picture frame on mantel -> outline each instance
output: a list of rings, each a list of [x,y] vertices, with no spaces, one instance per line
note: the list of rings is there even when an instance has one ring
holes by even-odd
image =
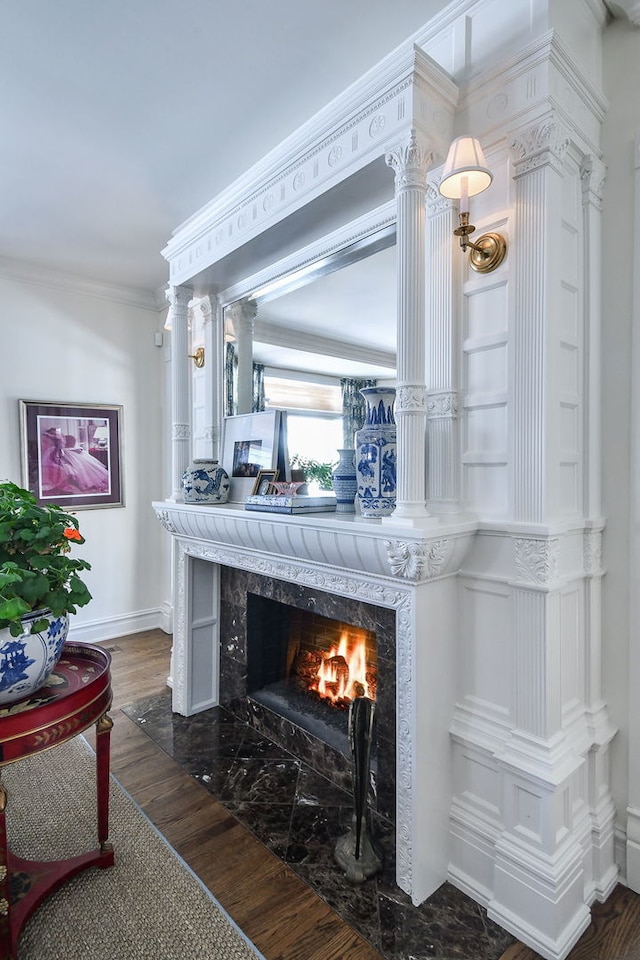
[[[286,411],[271,409],[265,411],[228,417],[223,420],[222,453],[222,465],[229,474],[230,482],[229,502],[244,503],[252,491],[260,472],[266,470],[277,471],[279,476],[286,478],[289,474],[287,438]]]
[[[22,466],[22,485],[33,493],[39,505],[54,504],[73,511],[81,509],[124,506],[122,451],[122,406],[90,403],[50,402],[19,400]]]

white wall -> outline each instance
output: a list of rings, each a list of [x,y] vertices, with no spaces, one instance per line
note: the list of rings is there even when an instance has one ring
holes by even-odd
[[[634,265],[633,260],[633,237],[634,143],[640,128],[640,31],[624,19],[612,21],[604,32],[604,90],[611,103],[603,125],[604,160],[608,169],[604,193],[603,238],[603,309],[602,355],[603,395],[603,509],[607,522],[603,545],[603,558],[606,571],[603,593],[603,695],[609,706],[612,722],[620,729],[613,743],[612,786],[616,803],[619,825],[623,825],[628,801],[629,693],[629,644],[630,629],[629,606],[630,493],[629,488],[630,454],[632,298]]]
[[[161,604],[169,595],[168,564],[169,544],[149,504],[166,493],[163,466],[163,350],[154,345],[154,333],[160,325],[160,313],[128,302],[121,292],[118,300],[88,293],[86,283],[74,291],[73,286],[35,280],[11,279],[6,270],[0,270],[2,385],[0,392],[0,479],[10,479],[22,485],[18,399],[119,404],[123,406],[124,507],[81,510],[77,513],[86,544],[76,551],[93,565],[86,578],[93,600],[72,619],[72,638],[91,642],[161,625]]]

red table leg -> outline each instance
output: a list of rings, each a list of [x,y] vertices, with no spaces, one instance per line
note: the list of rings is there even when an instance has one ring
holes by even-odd
[[[114,851],[108,840],[109,808],[110,734],[114,721],[106,714],[96,723],[96,761],[98,837],[101,851],[105,853]],[[113,856],[109,862],[108,857],[101,866],[110,866],[113,862]]]

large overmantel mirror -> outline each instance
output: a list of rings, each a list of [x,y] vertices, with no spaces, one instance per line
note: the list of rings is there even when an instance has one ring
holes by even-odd
[[[381,207],[220,294],[222,350],[223,413],[225,417],[273,408],[289,410],[290,450],[294,460],[309,458],[308,445],[294,439],[314,435],[326,461],[329,447],[335,460],[339,446],[352,445],[353,428],[343,416],[344,387],[396,381],[397,311],[395,203]]]

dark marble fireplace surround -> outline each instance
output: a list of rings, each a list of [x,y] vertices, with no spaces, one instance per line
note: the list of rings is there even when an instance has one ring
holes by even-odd
[[[345,728],[344,744],[329,743],[247,695],[248,620],[247,597],[253,595],[362,628],[374,634],[376,639],[378,677],[375,714],[375,738],[371,771],[370,804],[373,816],[383,818],[387,823],[384,832],[387,836],[394,835],[389,826],[395,825],[396,774],[395,769],[395,744],[396,730],[395,707],[396,690],[395,611],[234,568],[223,567],[221,571],[220,654],[220,703],[234,714],[341,788],[351,791],[351,760]]]
[[[498,960],[514,938],[489,920],[483,908],[446,882],[417,908],[395,882],[395,636],[395,611],[224,566],[221,570],[221,705],[186,718],[173,711],[170,691],[132,704],[124,710],[140,728],[222,803],[244,825],[389,960]],[[263,596],[327,617],[362,626],[376,634],[378,663],[376,770],[371,791],[371,826],[384,855],[383,872],[362,886],[351,886],[333,856],[334,843],[346,832],[352,816],[350,758],[247,697],[247,593]]]

